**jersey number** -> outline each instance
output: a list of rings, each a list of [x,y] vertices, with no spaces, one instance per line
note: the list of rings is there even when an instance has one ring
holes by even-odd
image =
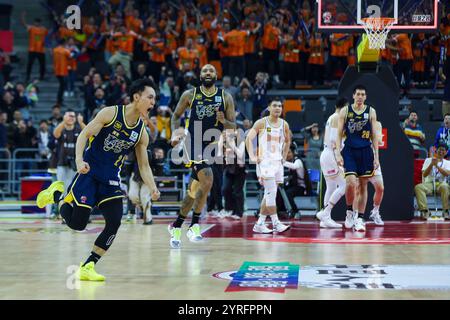
[[[370,135],[370,131],[368,130],[363,130],[362,133],[362,138],[367,139],[369,139]]]

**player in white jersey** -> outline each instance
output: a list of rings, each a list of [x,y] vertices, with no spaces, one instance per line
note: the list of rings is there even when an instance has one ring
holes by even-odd
[[[382,173],[381,166],[377,166],[379,167],[375,171],[373,177],[369,178],[369,182],[374,186],[375,191],[373,199],[373,204],[374,206],[372,210],[371,209],[370,219],[372,219],[376,225],[385,225],[380,215],[379,211],[380,205],[382,201],[384,193],[384,185]],[[379,146],[382,146],[383,141],[382,140],[382,126],[380,122],[376,120],[375,130],[379,139]],[[367,190],[366,193],[363,195],[360,194],[358,198],[364,196],[365,198],[364,202],[367,202]]]
[[[261,203],[260,214],[259,218],[253,229],[254,233],[259,233],[284,232],[291,226],[282,224],[278,218],[276,204],[277,184],[283,183],[284,176],[283,162],[285,161],[290,145],[289,127],[286,121],[280,118],[282,111],[282,102],[279,100],[272,100],[269,105],[269,116],[263,118],[257,121],[247,135],[246,142],[250,160],[257,164],[257,176],[264,189],[264,197]],[[267,216],[270,216],[274,230],[268,228],[265,224]],[[257,155],[254,154],[253,141],[258,135],[258,140]]]
[[[348,101],[344,98],[337,99],[335,113],[329,117],[326,123],[324,139],[324,149],[320,157],[320,163],[322,172],[326,182],[326,191],[324,199],[324,208],[315,215],[320,221],[320,227],[325,228],[342,228],[341,224],[335,222],[331,217],[331,210],[345,193],[345,187],[346,187],[343,169],[338,166],[335,156],[334,151],[335,148],[341,148],[341,146],[336,146],[337,128],[339,113],[342,107],[348,105]]]

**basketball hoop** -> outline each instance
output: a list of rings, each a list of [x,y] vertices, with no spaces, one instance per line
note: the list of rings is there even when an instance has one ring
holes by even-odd
[[[371,17],[369,18],[362,18],[361,20],[369,41],[369,49],[385,49],[385,42],[388,34],[392,27],[397,20],[393,18],[377,18]]]

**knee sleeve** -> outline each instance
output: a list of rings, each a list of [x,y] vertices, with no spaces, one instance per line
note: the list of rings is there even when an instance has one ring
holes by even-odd
[[[277,206],[276,205],[276,199],[277,187],[276,183],[274,179],[267,179],[265,180],[264,181],[264,195],[266,206],[271,207]]]
[[[86,227],[88,223],[91,212],[91,209],[84,207],[77,206],[75,203],[73,207],[70,204],[66,203],[61,206],[60,211],[61,216],[63,217],[67,225],[72,229],[78,231],[83,231]]]
[[[111,245],[114,239],[121,224],[122,214],[123,216],[122,200],[121,198],[108,201],[102,204],[99,209],[100,209],[104,217],[105,221],[105,227],[95,242],[96,246],[101,248],[106,251]]]

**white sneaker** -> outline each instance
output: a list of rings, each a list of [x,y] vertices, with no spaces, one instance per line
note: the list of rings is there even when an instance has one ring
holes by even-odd
[[[181,247],[181,228],[175,228],[170,224],[168,225],[168,230],[171,236],[170,243],[171,248],[178,249]]]
[[[384,225],[384,223],[380,216],[379,211],[374,211],[373,209],[370,216],[371,221],[372,219],[376,225]]]
[[[225,218],[226,217],[231,217],[232,213],[232,211],[228,211],[224,209],[223,208],[220,212],[221,216]]]
[[[203,238],[201,234],[201,230],[199,224],[194,224],[193,226],[189,228],[186,235],[191,242],[198,242],[203,240]]]
[[[323,228],[342,228],[342,224],[340,224],[336,222],[330,217],[330,218],[322,220],[320,223],[320,227]]]
[[[316,218],[321,221],[322,221],[325,215],[325,212],[322,210],[321,210],[316,214]]]
[[[126,221],[129,222],[133,219],[133,215],[129,214],[128,214],[126,218]]]
[[[356,217],[357,219],[357,214],[355,212],[348,210],[347,209],[347,213],[345,223],[345,228],[349,229],[353,227],[355,223]]]
[[[241,217],[237,215],[233,214],[231,216],[232,219],[237,220],[241,220]]]
[[[257,224],[259,223],[255,224],[253,228],[253,232],[257,233],[261,233],[266,234],[271,233],[274,231],[270,229],[264,224]]]
[[[365,223],[363,219],[361,218],[357,218],[355,222],[353,227],[355,231],[362,231],[362,232],[366,230]]]
[[[290,225],[284,225],[283,223],[280,222],[276,223],[273,227],[273,231],[280,233],[281,233],[289,229],[290,227]]]

